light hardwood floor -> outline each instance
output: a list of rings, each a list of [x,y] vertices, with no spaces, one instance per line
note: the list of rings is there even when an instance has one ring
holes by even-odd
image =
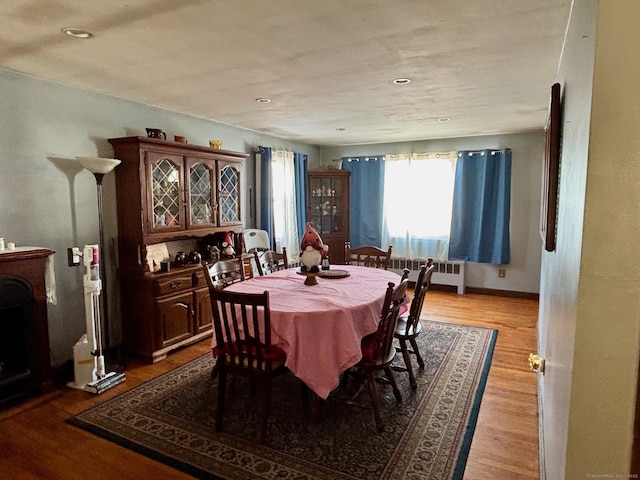
[[[528,369],[528,353],[536,351],[537,301],[472,294],[462,295],[433,291],[427,293],[422,317],[432,320],[493,328],[499,331],[491,367],[465,472],[464,479],[539,479],[536,375]],[[93,479],[186,479],[192,477],[65,423],[66,419],[79,412],[209,351],[209,340],[170,354],[166,360],[154,365],[144,365],[132,361],[127,365],[125,382],[98,396],[78,391],[68,390],[27,402],[11,410],[0,411],[0,479]]]

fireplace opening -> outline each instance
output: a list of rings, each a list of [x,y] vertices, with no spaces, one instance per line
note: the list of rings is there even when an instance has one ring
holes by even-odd
[[[36,352],[31,351],[29,334],[34,335],[33,322],[33,307],[35,300],[31,285],[22,278],[10,275],[0,275],[0,408],[11,406],[38,390],[37,379],[34,378],[33,359]]]

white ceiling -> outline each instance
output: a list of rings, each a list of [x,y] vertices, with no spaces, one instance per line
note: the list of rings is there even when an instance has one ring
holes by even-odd
[[[547,115],[550,87],[554,82],[572,0],[195,0],[3,0],[0,4],[0,66],[69,85],[161,107],[295,141],[321,145],[375,143],[542,130]],[[63,27],[85,28],[96,36],[87,40],[73,39],[60,32]],[[399,76],[412,78],[410,85],[396,86],[391,81]],[[261,105],[254,100],[263,96],[273,102]]]

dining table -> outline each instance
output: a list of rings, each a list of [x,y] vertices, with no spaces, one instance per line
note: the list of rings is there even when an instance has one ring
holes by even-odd
[[[376,331],[387,287],[390,282],[397,286],[402,278],[394,272],[376,268],[348,265],[332,265],[330,270],[316,274],[317,285],[304,284],[306,275],[297,268],[291,268],[256,277],[227,286],[225,290],[244,293],[269,293],[272,343],[286,352],[286,367],[320,398],[325,399],[338,385],[343,372],[358,363],[362,356],[361,347],[362,338]],[[211,346],[216,346],[215,334]]]

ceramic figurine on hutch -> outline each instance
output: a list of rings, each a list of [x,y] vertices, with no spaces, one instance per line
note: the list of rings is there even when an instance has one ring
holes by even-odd
[[[186,252],[182,251],[178,251],[175,255],[174,260],[175,264],[178,265],[184,265],[187,261],[187,256]]]
[[[150,138],[158,138],[166,140],[166,133],[161,130],[162,129],[152,128],[146,128],[147,136]]]
[[[231,234],[233,232],[227,232],[221,245],[221,249],[220,250],[224,258],[225,257],[235,257],[235,248],[234,250]]]
[[[321,237],[312,226],[311,222],[306,222],[306,230],[301,241],[301,249],[300,258],[302,263],[301,270],[303,272],[307,272],[316,273],[320,270],[318,266],[320,265],[330,246],[323,244]]]
[[[202,258],[200,253],[196,250],[194,250],[189,253],[188,258],[189,263],[196,264],[201,263]]]

